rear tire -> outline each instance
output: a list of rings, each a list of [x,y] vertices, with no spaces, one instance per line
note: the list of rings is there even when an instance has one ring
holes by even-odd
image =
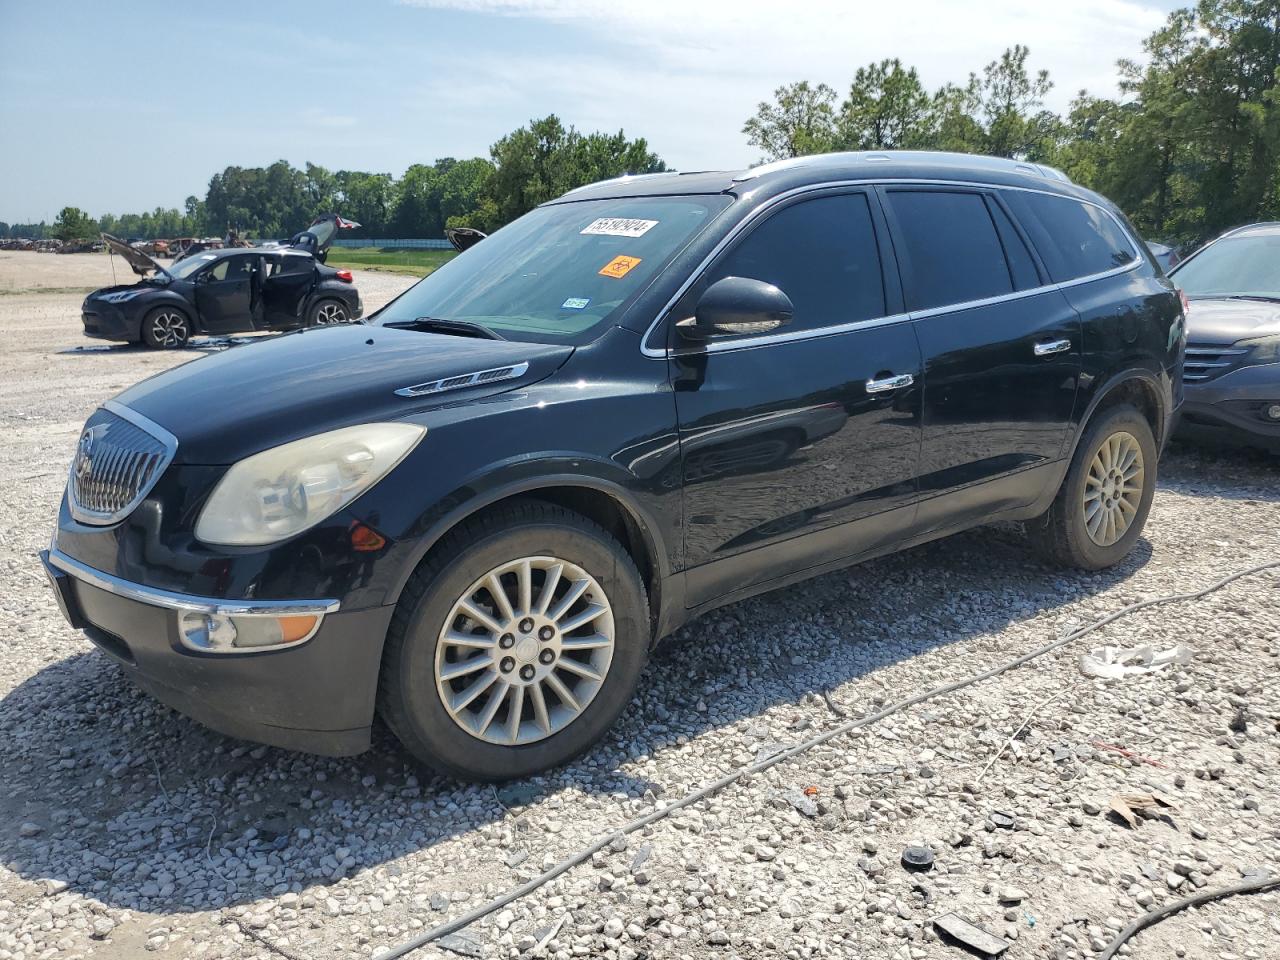
[[[1148,421],[1137,409],[1127,404],[1104,410],[1088,424],[1074,454],[1066,476],[1052,505],[1042,516],[1027,524],[1028,537],[1045,559],[1058,565],[1096,571],[1120,563],[1140,537],[1151,505],[1157,477],[1158,450]]]
[[[321,326],[347,323],[350,319],[349,309],[339,300],[328,298],[316,302],[309,311],[308,326]]]
[[[162,306],[149,311],[142,321],[141,332],[143,342],[152,349],[180,349],[188,344],[191,333],[190,318],[182,311],[172,306]]]
[[[407,750],[425,764],[460,779],[494,781],[528,776],[566,763],[599,740],[630,700],[646,660],[650,633],[645,587],[633,561],[617,541],[594,522],[559,506],[525,500],[459,526],[440,543],[431,559],[415,572],[401,595],[384,648],[378,694],[378,711]]]

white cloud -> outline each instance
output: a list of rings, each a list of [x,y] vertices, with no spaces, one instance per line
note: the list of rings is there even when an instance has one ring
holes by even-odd
[[[789,4],[764,0],[643,0],[632,4],[597,0],[401,0],[408,5],[573,26],[574,41],[513,56],[481,51],[467,56],[467,73],[480,82],[467,90],[443,79],[434,91],[473,111],[509,114],[515,102],[526,106],[529,117],[554,111],[581,128],[626,129],[630,135],[645,135],[662,156],[681,169],[738,165],[756,159],[740,131],[743,122],[777,85],[800,79],[825,82],[843,92],[857,66],[894,55],[918,68],[927,87],[964,79],[1016,42],[1030,46],[1032,67],[1049,69],[1056,85],[1047,105],[1062,111],[1081,87],[1097,93],[1114,93],[1117,58],[1141,56],[1141,41],[1164,20],[1163,11],[1131,0],[1074,0],[1069,4],[1032,4],[1022,0],[987,0],[979,4],[942,0],[915,0],[895,5],[873,5],[823,0]]]

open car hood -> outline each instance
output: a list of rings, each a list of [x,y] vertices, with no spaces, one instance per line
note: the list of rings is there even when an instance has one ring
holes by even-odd
[[[163,267],[148,255],[130,246],[126,241],[104,232],[100,236],[111,252],[121,256],[138,276],[145,277],[153,273],[157,274],[166,273]]]

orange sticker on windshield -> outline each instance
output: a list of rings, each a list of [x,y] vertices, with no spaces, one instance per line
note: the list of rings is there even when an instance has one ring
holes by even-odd
[[[598,271],[599,275],[615,278],[622,278],[631,270],[642,262],[642,258],[619,255]]]

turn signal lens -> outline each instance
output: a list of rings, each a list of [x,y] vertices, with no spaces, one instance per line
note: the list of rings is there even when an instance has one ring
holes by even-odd
[[[231,616],[185,612],[180,616],[179,627],[183,643],[189,648],[208,653],[231,653],[291,644],[307,639],[315,632],[320,619],[319,615],[267,616]]]
[[[386,539],[378,532],[355,520],[350,527],[350,538],[353,549],[358,552],[375,552],[382,549],[386,544]]]

